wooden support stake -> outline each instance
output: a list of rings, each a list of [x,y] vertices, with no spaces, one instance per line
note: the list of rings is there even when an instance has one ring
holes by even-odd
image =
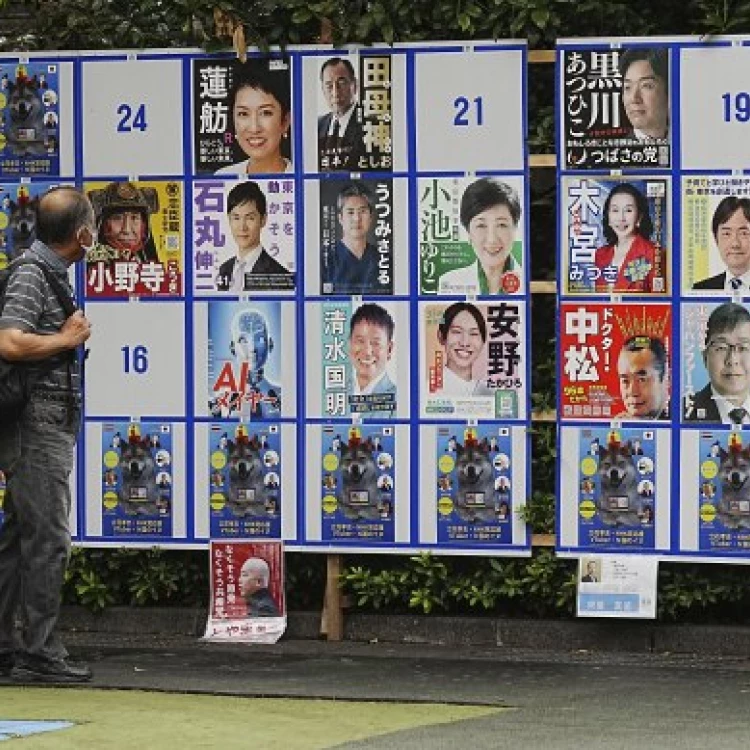
[[[339,580],[343,568],[341,555],[328,555],[326,559],[327,565],[326,585],[323,610],[321,620],[321,635],[325,635],[329,641],[341,641],[343,637],[344,622],[343,605]]]

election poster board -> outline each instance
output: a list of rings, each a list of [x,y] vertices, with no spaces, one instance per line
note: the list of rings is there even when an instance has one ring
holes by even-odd
[[[712,38],[659,38],[563,39],[557,44],[558,122],[558,258],[562,276],[559,291],[559,385],[558,552],[592,553],[600,544],[608,549],[676,559],[750,561],[744,537],[745,499],[741,488],[750,415],[750,187],[746,173],[750,167],[746,124],[750,119],[750,95],[737,67],[750,63],[750,36]]]
[[[346,48],[292,47],[263,54],[252,49],[243,63],[231,52],[155,50],[0,55],[0,267],[31,246],[36,237],[35,205],[53,185],[76,185],[92,201],[96,238],[72,280],[92,329],[86,362],[83,437],[76,480],[76,531],[83,545],[201,547],[216,542],[283,543],[295,550],[445,551],[451,554],[530,554],[530,539],[521,511],[528,489],[530,277],[525,41],[487,41]],[[444,424],[481,466],[490,461],[492,489],[469,490],[441,456]],[[456,302],[476,312],[481,343],[464,345],[456,328],[440,321]],[[443,482],[455,487],[423,505],[425,475],[431,496]],[[422,451],[422,438],[432,434],[429,452]]]

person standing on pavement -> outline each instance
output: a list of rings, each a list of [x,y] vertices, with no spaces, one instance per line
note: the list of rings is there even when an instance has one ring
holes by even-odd
[[[68,317],[40,267],[29,263],[15,270],[7,286],[6,301],[0,317],[0,355],[8,361],[28,364],[34,384],[29,402],[16,422],[0,425],[0,465],[9,477],[4,505],[5,517],[0,532],[0,674],[8,674],[17,682],[83,682],[92,678],[88,667],[69,663],[67,652],[56,631],[63,582],[71,547],[69,520],[71,501],[69,478],[74,463],[74,448],[81,417],[80,368],[75,351],[90,337],[91,325],[79,309]],[[68,267],[83,259],[96,240],[95,218],[91,204],[81,192],[69,186],[50,190],[39,201],[37,215],[37,239],[24,255],[46,265],[73,296],[68,280]],[[21,614],[22,633],[14,632],[16,614]]]

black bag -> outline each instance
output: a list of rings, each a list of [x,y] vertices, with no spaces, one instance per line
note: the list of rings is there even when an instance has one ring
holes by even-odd
[[[72,361],[75,357],[75,350],[68,353],[51,358],[43,363],[10,362],[0,357],[0,424],[4,424],[19,417],[28,402],[37,378],[47,370],[51,369],[62,361]],[[44,263],[30,258],[22,257],[15,260],[7,267],[0,272],[0,314],[4,307],[8,284],[15,270],[21,265],[30,264],[38,266],[42,271],[49,285],[56,295],[67,317],[73,314],[77,308],[64,284],[57,278],[52,270]],[[30,368],[34,368],[33,374]]]

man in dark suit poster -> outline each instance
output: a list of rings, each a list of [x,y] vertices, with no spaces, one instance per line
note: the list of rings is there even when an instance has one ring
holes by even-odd
[[[319,171],[358,171],[358,160],[364,150],[363,135],[357,104],[358,85],[353,66],[347,58],[335,57],[327,60],[321,70],[321,82],[322,90],[330,112],[318,118],[318,160]]]
[[[726,270],[718,274],[696,282],[693,286],[693,290],[721,290],[730,295],[737,294],[743,296],[750,294],[750,197],[727,196],[719,202],[712,219],[712,230],[715,241]]]
[[[237,246],[237,254],[221,264],[216,281],[216,290],[221,291],[244,292],[252,290],[261,290],[288,289],[293,287],[293,275],[281,264],[273,258],[261,244],[261,230],[265,227],[267,219],[267,204],[265,196],[257,183],[252,181],[240,183],[232,188],[227,197],[227,213],[231,232]]]

